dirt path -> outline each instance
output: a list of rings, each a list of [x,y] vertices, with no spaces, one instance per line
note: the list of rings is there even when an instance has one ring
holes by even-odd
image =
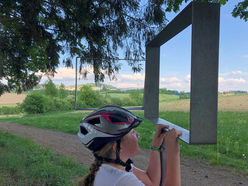
[[[7,123],[0,123],[0,130],[11,133],[15,135],[31,139],[39,145],[48,147],[52,149],[59,154],[74,158],[77,162],[81,163],[87,167],[89,167],[93,159],[92,155],[90,153],[79,141],[76,135],[69,134],[61,132],[57,132],[24,125]],[[248,175],[236,175],[218,166],[212,166],[205,164],[197,162],[194,160],[182,157],[181,159],[182,183],[183,186],[226,186],[241,185],[248,186]],[[135,165],[140,168],[145,169],[148,161],[149,150],[143,149],[142,150],[141,154],[134,159]]]

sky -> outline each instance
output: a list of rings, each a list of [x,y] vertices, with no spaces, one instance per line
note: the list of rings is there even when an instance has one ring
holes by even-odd
[[[237,90],[248,91],[248,23],[241,19],[232,17],[231,13],[235,5],[240,1],[229,0],[226,5],[221,7],[220,18],[220,33],[219,56],[219,84],[218,91],[222,92],[225,91],[232,91]],[[160,88],[166,88],[171,90],[175,90],[189,92],[190,88],[190,71],[191,49],[191,25],[176,36],[160,47]],[[143,66],[143,70],[139,73],[134,74],[126,62],[121,61],[122,63],[122,68],[117,75],[117,81],[110,81],[108,77],[106,77],[104,84],[110,84],[118,88],[144,88],[145,68],[145,62],[142,62]],[[57,74],[52,79],[55,84],[65,84],[66,86],[75,84],[75,69],[67,68],[63,67],[62,62],[57,69]],[[94,82],[93,73],[90,73],[86,79],[78,79],[78,84],[92,83]],[[174,13],[166,14],[167,19],[170,21],[189,3],[182,5],[178,13]],[[44,76],[42,79],[41,83],[44,83],[48,78]],[[88,70],[92,72],[92,68],[87,66]],[[75,67],[75,58],[73,61]]]

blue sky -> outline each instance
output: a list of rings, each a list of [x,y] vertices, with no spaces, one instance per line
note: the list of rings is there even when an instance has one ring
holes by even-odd
[[[232,17],[231,13],[234,6],[238,1],[229,0],[226,5],[221,7],[220,24],[219,67],[219,91],[242,90],[248,91],[248,22]],[[161,47],[160,52],[160,87],[163,88],[172,89],[182,91],[190,91],[190,71],[191,49],[191,26],[190,26],[173,38]],[[110,81],[106,78],[105,83],[113,85],[120,88],[142,88],[144,85],[144,70],[137,74],[133,74],[130,67],[123,61],[122,69],[117,76],[118,80],[116,81]],[[74,81],[75,74],[73,69],[66,69],[61,65],[57,70],[58,72],[52,80],[57,84],[63,83],[66,85],[74,85]],[[79,84],[94,82],[93,78],[93,74],[89,74],[87,80],[79,80]],[[167,15],[167,19],[170,21],[179,13],[171,13]],[[180,10],[182,10],[188,3],[182,5]],[[47,79],[44,77],[42,83]]]

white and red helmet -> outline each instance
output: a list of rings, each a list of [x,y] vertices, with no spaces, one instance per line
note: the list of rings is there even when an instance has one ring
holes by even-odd
[[[136,116],[129,111],[123,108],[115,106],[107,106],[100,108],[91,113],[83,119],[80,123],[78,135],[79,138],[82,143],[93,152],[100,150],[106,143],[119,140],[132,129],[138,126],[142,121],[142,119]]]

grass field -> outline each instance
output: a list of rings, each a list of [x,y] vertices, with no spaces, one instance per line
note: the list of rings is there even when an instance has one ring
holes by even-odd
[[[218,97],[218,109],[219,111],[242,112],[248,112],[248,94],[240,94],[234,95],[228,95],[227,96],[221,95]],[[190,100],[188,99],[181,99],[183,100],[178,99],[178,96],[174,96],[166,95],[167,96],[162,95],[162,96],[160,94],[160,98],[159,107],[160,111],[180,111],[189,112],[190,108]],[[164,96],[164,98],[162,97],[163,96]]]
[[[247,136],[248,126],[248,112],[218,112],[218,141],[217,145],[190,145],[180,142],[181,150],[182,155],[193,157],[199,160],[206,160],[211,163],[216,164],[225,165],[239,169],[248,174],[248,163],[247,159],[248,153],[248,140]],[[86,112],[75,111],[73,112],[60,112],[38,115],[28,115],[21,117],[0,118],[0,121],[8,121],[35,126],[37,127],[49,129],[71,133],[75,134],[77,132],[80,120],[88,113]],[[149,147],[155,130],[155,126],[145,119],[141,126],[136,129],[140,135],[139,141],[141,146],[147,148]],[[189,125],[189,112],[161,112],[160,117],[177,124],[187,129]],[[134,113],[143,118],[143,112],[136,112]]]
[[[0,185],[55,185],[76,185],[78,178],[83,176],[87,171],[84,167],[73,160],[63,156],[57,155],[47,148],[44,148],[37,145],[30,140],[14,136],[0,131]]]
[[[219,111],[244,112],[242,111],[248,112],[248,94],[226,95],[222,95],[220,94],[218,98],[218,109]],[[190,109],[190,101],[189,99],[185,99],[179,100],[179,96],[164,94],[160,94],[159,97],[159,108],[161,112],[166,111],[181,111],[188,112]],[[21,103],[25,98],[27,94],[17,94],[11,93],[9,94],[5,94],[0,97],[0,107],[3,106],[16,106],[17,103]],[[129,96],[129,94],[127,93],[109,93],[110,96],[113,97],[122,99]]]

